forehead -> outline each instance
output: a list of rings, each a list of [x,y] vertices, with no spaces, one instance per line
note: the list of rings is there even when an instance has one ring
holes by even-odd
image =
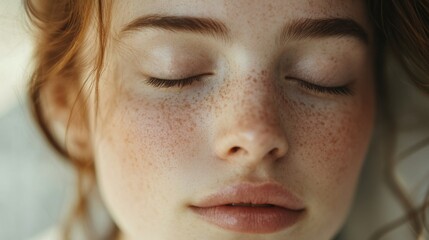
[[[223,22],[233,31],[265,31],[269,28],[275,27],[299,18],[316,18],[339,17],[351,18],[366,28],[370,29],[370,24],[366,15],[366,10],[364,0],[263,0],[172,0],[122,0],[115,3],[113,9],[113,27],[117,31],[134,19],[144,15],[156,14],[160,14],[182,16],[207,17],[213,18]]]

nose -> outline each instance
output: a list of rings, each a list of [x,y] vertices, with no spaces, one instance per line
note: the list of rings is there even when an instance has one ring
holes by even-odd
[[[235,91],[227,101],[232,105],[223,109],[218,122],[215,146],[215,150],[218,158],[231,162],[234,162],[250,166],[254,166],[263,163],[272,162],[285,156],[288,150],[288,143],[285,131],[282,125],[280,114],[280,110],[275,103],[274,90],[270,90],[270,88],[257,86],[257,82],[252,82],[244,87],[258,90],[250,94],[249,89],[240,92],[245,94],[240,94]]]
[[[287,153],[288,145],[285,137],[279,132],[273,130],[266,126],[262,126],[265,123],[259,123],[261,126],[255,126],[254,128],[248,127],[241,127],[231,130],[216,143],[216,152],[219,158],[233,162],[239,162],[248,165],[257,165],[259,162],[272,161],[282,158]]]

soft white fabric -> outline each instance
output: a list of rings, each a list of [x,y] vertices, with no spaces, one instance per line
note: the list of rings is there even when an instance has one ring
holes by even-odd
[[[54,227],[47,230],[32,238],[28,239],[29,240],[60,240],[60,232],[59,228],[55,227]]]

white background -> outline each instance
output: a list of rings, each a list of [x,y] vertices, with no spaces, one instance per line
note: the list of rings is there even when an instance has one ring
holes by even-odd
[[[71,172],[46,145],[30,117],[27,109],[25,93],[25,85],[29,78],[31,71],[30,63],[32,52],[32,41],[25,19],[20,0],[0,0],[0,240],[25,240],[39,233],[57,222],[60,218],[73,185]]]
[[[30,72],[28,69],[28,65],[32,50],[31,41],[25,26],[24,15],[20,8],[21,0],[0,0],[0,75],[0,116],[16,104],[18,100],[22,99],[23,86]]]

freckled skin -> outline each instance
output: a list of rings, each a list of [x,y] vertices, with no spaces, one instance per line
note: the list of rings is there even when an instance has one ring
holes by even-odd
[[[124,48],[108,49],[109,64],[100,81],[98,115],[92,114],[90,118],[96,127],[92,129],[97,178],[103,199],[126,240],[149,239],[159,240],[202,239],[267,239],[271,240],[298,239],[302,240],[331,239],[344,223],[352,200],[358,175],[367,150],[373,127],[374,104],[372,51],[350,39],[311,40],[292,42],[285,47],[274,46],[273,40],[284,23],[298,17],[350,16],[369,29],[361,1],[191,1],[147,1],[127,0],[113,6],[112,33],[139,15],[156,12],[161,9],[170,14],[191,13],[196,16],[208,16],[222,20],[231,30],[233,42],[229,44],[199,37],[190,39],[203,46],[192,49],[190,55],[207,56],[210,60],[206,67],[215,74],[182,89],[162,89],[150,86],[144,82],[145,61],[140,59],[158,43],[149,39],[175,39],[168,43],[174,46],[183,38],[189,39],[189,33],[142,32],[129,37],[121,43]],[[292,228],[267,235],[240,234],[215,227],[201,220],[188,210],[187,206],[204,197],[238,181],[262,182],[267,180],[279,182],[302,199],[306,207],[306,216]],[[350,96],[329,95],[313,92],[283,77],[296,72],[321,77],[320,83],[343,84],[345,79],[355,79],[354,94]],[[177,64],[182,69],[195,64],[190,56],[189,62]],[[161,58],[155,61],[160,70],[164,64]],[[283,154],[273,156],[273,149],[280,149]],[[164,63],[174,69],[174,62]],[[236,146],[239,151],[229,151]]]

